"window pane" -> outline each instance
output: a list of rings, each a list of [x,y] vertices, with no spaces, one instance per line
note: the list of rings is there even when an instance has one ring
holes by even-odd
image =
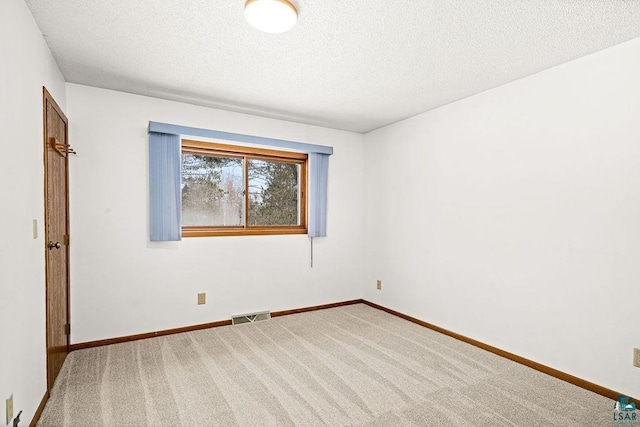
[[[242,226],[244,222],[244,205],[243,188],[244,184],[242,159],[223,157],[218,157],[183,153],[182,162],[182,222],[184,226]]]
[[[250,225],[300,225],[299,204],[300,165],[295,163],[250,159],[248,167],[249,202],[249,219]]]

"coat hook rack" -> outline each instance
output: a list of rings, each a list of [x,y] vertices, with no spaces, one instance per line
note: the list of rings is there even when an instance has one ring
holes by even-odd
[[[62,156],[66,158],[68,154],[76,155],[78,153],[68,144],[62,143],[58,141],[55,137],[50,137],[49,142],[51,147]]]

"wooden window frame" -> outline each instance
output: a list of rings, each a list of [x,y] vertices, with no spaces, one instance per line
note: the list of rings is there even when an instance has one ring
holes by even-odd
[[[229,236],[256,235],[274,235],[307,234],[307,182],[308,154],[259,148],[231,145],[214,142],[195,141],[182,139],[182,154],[190,154],[239,158],[243,160],[244,185],[244,226],[182,226],[182,237]],[[248,224],[249,218],[248,163],[250,159],[284,162],[292,163],[300,165],[300,176],[299,207],[300,225],[290,226],[277,225],[273,226],[253,226]]]

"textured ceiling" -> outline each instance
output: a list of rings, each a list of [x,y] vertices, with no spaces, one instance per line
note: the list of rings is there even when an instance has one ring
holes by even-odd
[[[243,0],[26,0],[66,80],[70,82],[341,129],[365,132],[640,36],[640,0],[383,0],[296,0],[300,22],[291,32],[278,35],[259,33],[243,20]]]

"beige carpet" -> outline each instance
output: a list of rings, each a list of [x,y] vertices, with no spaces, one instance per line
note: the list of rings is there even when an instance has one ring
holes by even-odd
[[[611,426],[613,401],[365,305],[349,306],[281,317],[252,324],[216,328],[72,352],[67,359],[38,425],[43,426],[313,426],[318,425],[341,426],[353,425],[384,426]]]

